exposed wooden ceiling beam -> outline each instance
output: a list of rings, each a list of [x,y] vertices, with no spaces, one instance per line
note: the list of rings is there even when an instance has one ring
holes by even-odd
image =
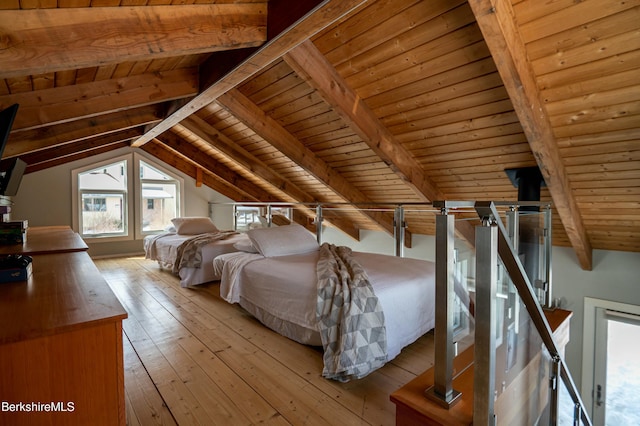
[[[277,122],[263,111],[249,99],[237,90],[233,89],[218,98],[218,102],[226,109],[237,118],[290,159],[316,178],[320,182],[347,202],[356,203],[368,203],[372,201],[346,179],[317,156]],[[393,235],[394,231],[393,220],[386,215],[378,212],[362,211],[362,213],[379,225],[384,230]]]
[[[2,11],[2,20],[0,58],[0,78],[47,73],[68,69],[75,69],[128,61],[139,61],[241,48],[260,45],[266,41],[267,2],[256,3],[169,6],[65,8],[51,8]]]
[[[161,161],[189,176],[195,180],[199,166],[181,156],[158,140],[155,140],[150,143],[144,145],[141,149],[157,158]],[[218,178],[213,176],[210,172],[206,171],[202,175],[202,180],[205,185],[217,192],[233,200],[240,201],[258,201],[234,187],[225,183]]]
[[[325,101],[330,104],[333,108],[360,138],[405,182],[409,185],[418,196],[427,202],[445,199],[445,195],[440,191],[412,154],[401,145],[367,105],[349,85],[311,41],[307,40],[286,54],[283,58],[296,73],[300,77],[316,90]],[[456,226],[461,235],[473,244],[475,233],[469,222],[459,222]]]
[[[214,101],[220,95],[235,87],[261,70],[301,42],[317,33],[361,5],[365,4],[368,0],[326,0],[314,10],[314,13],[307,14],[294,25],[288,27],[248,58],[240,63],[230,72],[204,89],[200,94],[183,107],[157,125],[136,141],[132,146],[140,146],[149,141],[178,123],[188,116]]]
[[[282,200],[260,189],[251,181],[240,175],[193,145],[172,132],[166,132],[157,138],[158,140],[177,153],[183,156],[218,178],[228,185],[236,188],[247,196],[257,201],[266,201],[277,202]]]
[[[526,48],[519,32],[510,0],[468,0],[507,91],[552,198],[554,207],[557,211],[582,268],[586,270],[592,270],[592,248],[580,214],[549,118],[546,111],[535,77],[526,53]]]
[[[20,158],[28,164],[26,173],[46,168],[52,165],[51,160],[55,161],[61,158],[66,158],[77,154],[81,155],[88,152],[93,153],[98,149],[105,147],[111,147],[108,149],[113,149],[114,145],[123,143],[128,145],[131,140],[141,135],[142,131],[138,128],[134,128],[86,140],[76,143],[70,143],[57,146],[23,155]],[[43,167],[42,164],[48,164]]]
[[[3,158],[16,156],[62,144],[80,141],[132,128],[144,126],[151,123],[157,123],[163,118],[161,104],[142,107],[70,122],[44,128],[11,133],[6,147],[3,154]]]
[[[256,176],[267,182],[276,189],[285,193],[293,200],[297,202],[310,203],[315,201],[308,193],[302,190],[276,172],[250,153],[218,131],[204,120],[194,114],[175,127],[179,128],[182,127],[209,144],[213,148],[244,168]]]
[[[419,197],[428,202],[445,199],[443,194],[436,188],[436,184],[425,174],[422,168],[408,151],[399,144],[391,133],[376,116],[373,112],[349,85],[309,39],[286,54],[283,58],[299,76],[318,92],[323,99],[331,105],[334,109],[358,136],[405,182],[410,186]]]
[[[289,27],[293,25],[300,19],[319,5],[324,0],[297,0],[293,2],[289,0],[268,0],[267,27],[267,41],[272,40]],[[212,85],[217,81],[250,56],[259,48],[252,47],[248,48],[222,51],[213,53],[199,66],[201,87],[206,88]]]
[[[253,155],[242,148],[199,117],[195,113],[175,127],[183,127],[241,166],[245,169],[266,182],[277,190],[282,192],[294,202],[301,203],[313,203],[318,201],[307,192],[301,189],[269,167]],[[359,241],[359,232],[352,222],[335,217],[328,220],[335,226],[353,238]],[[309,207],[302,209],[308,217],[315,218],[316,212]]]
[[[27,162],[28,165],[25,170],[25,174],[31,173],[60,165],[87,158],[121,148],[128,147],[130,143],[127,141],[114,142],[116,143],[102,145],[91,149],[78,151],[70,155],[53,157],[49,160],[35,164],[31,164]]]
[[[13,124],[13,131],[26,130],[46,126],[147,105],[194,96],[198,93],[198,71],[195,67],[162,72],[158,72],[113,79],[0,96],[0,109],[15,103],[20,104],[19,111]]]

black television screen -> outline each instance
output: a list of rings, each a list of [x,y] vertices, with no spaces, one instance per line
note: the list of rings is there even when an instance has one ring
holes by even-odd
[[[2,158],[5,147],[10,134],[11,130],[19,105],[18,104],[14,104],[0,111],[0,159]]]
[[[19,158],[16,157],[0,162],[0,195],[11,196],[16,195],[24,173],[27,164]]]
[[[0,162],[0,195],[12,196],[16,194],[26,167],[26,163],[18,158],[11,158]],[[2,158],[19,106],[18,104],[14,104],[0,111],[0,159]]]

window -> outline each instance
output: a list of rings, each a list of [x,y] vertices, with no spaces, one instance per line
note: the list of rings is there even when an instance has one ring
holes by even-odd
[[[182,179],[174,175],[136,153],[74,170],[72,174],[74,191],[74,228],[85,238],[99,238],[105,240],[141,238],[145,235],[162,231],[171,223],[171,219],[181,215],[181,190],[183,183]]]
[[[125,172],[127,167],[127,160],[122,160],[83,172],[78,174],[78,186],[81,203],[81,213],[79,217],[79,227],[81,235],[94,237],[103,236],[119,236],[126,235],[127,231],[127,176]]]
[[[179,216],[179,183],[177,179],[162,171],[146,162],[141,160],[139,164],[142,199],[142,228],[143,233],[150,233],[164,230],[170,224],[172,218]]]

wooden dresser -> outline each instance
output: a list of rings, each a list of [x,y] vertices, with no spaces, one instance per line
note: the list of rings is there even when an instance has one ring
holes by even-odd
[[[18,253],[31,255],[33,259],[33,273],[27,282],[0,283],[0,425],[125,425],[123,349],[122,344],[122,321],[128,315],[86,252],[88,247],[79,236],[67,227],[28,228],[26,242],[21,246],[0,246],[0,254]]]

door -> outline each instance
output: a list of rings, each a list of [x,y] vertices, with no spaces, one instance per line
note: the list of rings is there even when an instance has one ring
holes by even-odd
[[[640,368],[640,316],[601,307],[596,307],[593,400],[593,425],[640,425]]]

